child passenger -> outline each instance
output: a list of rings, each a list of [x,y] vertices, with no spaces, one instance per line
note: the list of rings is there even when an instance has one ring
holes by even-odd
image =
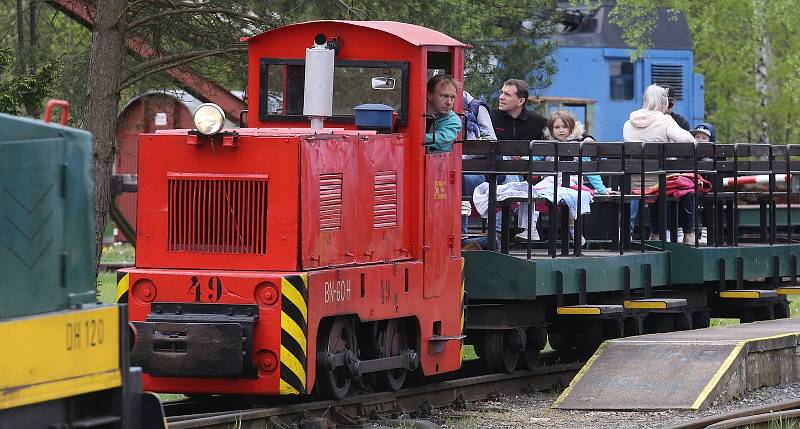
[[[582,123],[568,110],[556,110],[551,115],[543,132],[545,139],[563,142],[590,142],[595,140],[587,134]],[[585,176],[596,194],[611,195],[618,193],[606,187],[599,175]],[[519,238],[527,239],[527,204],[523,204],[519,212],[519,224],[524,230],[516,235]],[[543,180],[536,184],[535,188],[546,189],[552,189],[555,176],[546,176]],[[533,220],[534,228],[531,235],[533,240],[539,240],[536,224],[538,217],[538,212],[533,211]],[[576,174],[571,174],[569,186],[574,188],[578,187],[578,178]],[[573,222],[571,219],[570,233],[572,236]],[[589,157],[583,157],[583,161],[590,161]],[[539,160],[544,159],[539,156]],[[559,178],[560,183],[563,178]],[[583,237],[581,238],[583,244]]]

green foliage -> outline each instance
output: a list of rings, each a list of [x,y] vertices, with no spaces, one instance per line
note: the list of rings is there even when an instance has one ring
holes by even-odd
[[[496,96],[502,82],[509,78],[526,78],[532,88],[544,88],[550,85],[550,77],[556,71],[552,55],[555,47],[547,37],[554,32],[555,17],[550,0],[435,0],[431,1],[415,0],[394,3],[389,7],[385,1],[371,0],[322,0],[303,2],[292,0],[280,0],[271,2],[256,12],[261,16],[281,16],[276,25],[320,19],[388,20],[412,23],[440,31],[472,46],[465,57],[465,88],[475,95],[484,95],[489,100]]]
[[[12,72],[14,66],[12,49],[0,47],[0,112],[16,115],[22,114],[24,106],[42,106],[48,97],[54,92],[55,86],[60,69],[60,61],[54,60],[46,64],[33,73],[26,73],[19,76]]]
[[[245,48],[238,38],[296,22],[319,19],[353,19],[390,20],[413,23],[438,30],[473,46],[465,59],[465,88],[477,95],[495,96],[503,81],[509,78],[527,78],[532,88],[546,88],[555,69],[552,54],[555,48],[547,36],[553,32],[555,18],[551,0],[444,0],[399,2],[391,5],[375,0],[319,0],[309,1],[283,0],[269,1],[210,0],[206,2],[180,2],[142,1],[131,2],[125,17],[129,35],[137,34],[150,46],[170,60],[163,63],[142,59],[135,55],[125,55],[121,89],[123,102],[147,90],[176,88],[180,86],[163,70],[176,65],[188,66],[230,90],[243,89],[247,78]],[[36,47],[29,49],[27,60],[45,65],[30,79],[13,88],[31,86],[24,94],[67,99],[72,105],[71,124],[81,127],[83,120],[92,32],[60,12],[39,2],[37,26],[39,40]],[[0,24],[12,29],[16,24],[16,10],[12,7],[0,8]],[[2,91],[2,110],[13,111],[5,106],[21,104],[11,100],[18,91]],[[62,62],[47,66],[51,58],[61,58]],[[15,46],[6,40],[6,47],[10,49]]]
[[[800,12],[794,0],[747,1],[743,0],[712,0],[701,2],[690,0],[668,0],[660,2],[649,0],[618,0],[612,14],[612,20],[623,29],[623,38],[634,50],[635,57],[651,46],[649,37],[655,29],[653,17],[657,7],[669,8],[675,13],[685,13],[694,40],[695,71],[705,76],[705,115],[707,120],[717,125],[719,142],[755,141],[760,130],[756,118],[761,114],[765,115],[772,143],[796,142],[798,119],[800,112],[800,76],[796,73],[800,65]],[[758,49],[763,44],[768,47],[767,90],[765,99],[756,91],[755,69],[758,58]],[[759,18],[753,7],[763,7],[763,18]]]

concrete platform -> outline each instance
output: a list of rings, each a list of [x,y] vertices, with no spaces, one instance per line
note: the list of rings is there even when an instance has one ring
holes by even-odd
[[[613,410],[703,409],[714,403],[722,403],[740,395],[747,390],[800,381],[800,349],[797,344],[800,333],[800,317],[727,326],[631,337],[606,341],[576,376],[555,403],[553,407],[564,409]]]

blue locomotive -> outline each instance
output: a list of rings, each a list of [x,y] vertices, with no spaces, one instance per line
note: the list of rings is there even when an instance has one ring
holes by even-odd
[[[622,125],[628,118],[629,113],[641,107],[643,90],[652,83],[674,87],[676,102],[674,111],[682,115],[693,125],[702,122],[704,115],[704,77],[694,72],[694,59],[691,36],[685,16],[680,14],[674,16],[667,9],[659,9],[651,48],[646,50],[640,59],[631,62],[631,50],[622,38],[622,30],[610,22],[609,13],[614,5],[604,5],[589,13],[574,12],[567,14],[568,20],[563,31],[552,37],[557,47],[555,55],[558,71],[551,86],[543,91],[546,115],[558,108],[570,109],[587,127],[598,141],[618,141],[622,139]]]

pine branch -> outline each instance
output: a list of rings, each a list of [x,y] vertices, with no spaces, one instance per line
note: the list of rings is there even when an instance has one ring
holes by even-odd
[[[190,8],[184,8],[167,10],[159,13],[146,16],[135,20],[129,23],[127,27],[129,30],[148,24],[159,24],[158,19],[176,15],[189,14],[219,14],[231,17],[236,17],[257,24],[271,24],[268,20],[255,16],[225,8],[199,7],[192,7]]]
[[[185,53],[166,56],[140,65],[133,69],[118,87],[118,92],[149,76],[157,73],[181,66],[194,61],[211,56],[239,52],[246,52],[246,48],[238,45],[219,49],[195,51]]]

